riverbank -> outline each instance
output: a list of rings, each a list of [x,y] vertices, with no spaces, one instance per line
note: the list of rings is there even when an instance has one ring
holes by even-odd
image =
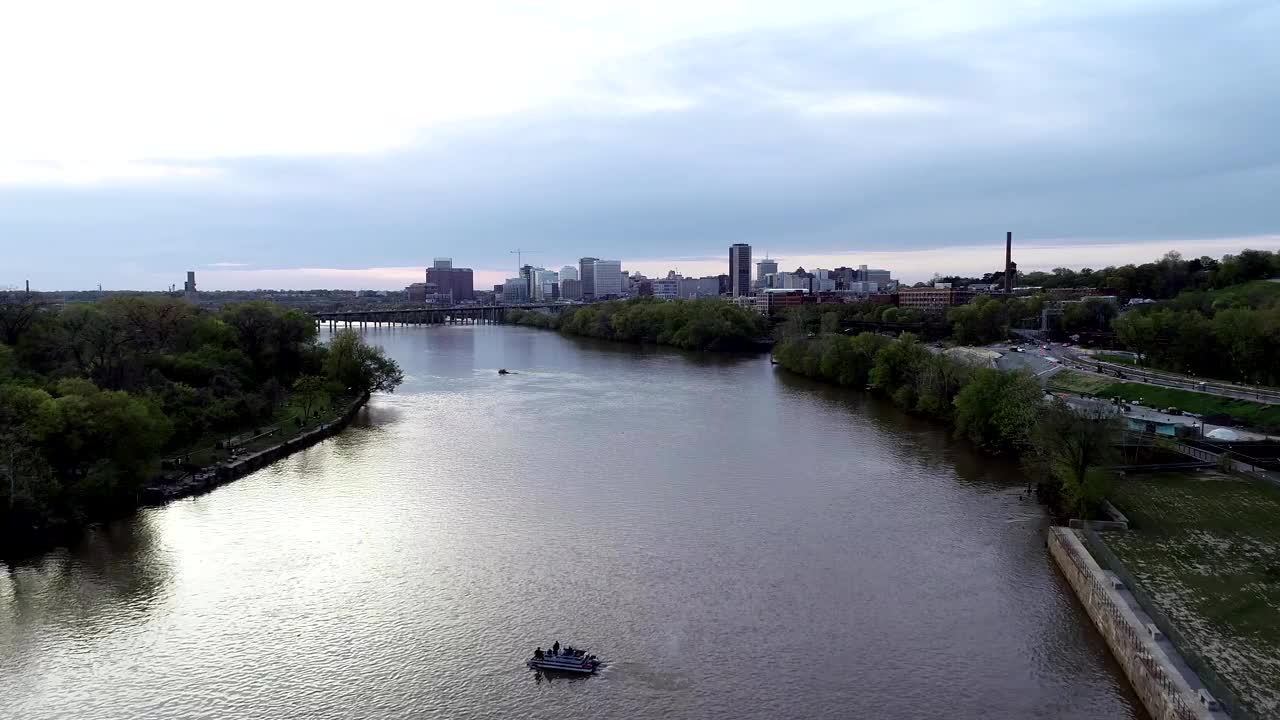
[[[155,505],[188,496],[201,494],[246,475],[293,453],[311,446],[339,432],[345,428],[370,398],[369,393],[364,393],[349,404],[335,419],[287,440],[235,459],[229,462],[217,463],[192,472],[175,481],[154,483],[143,489],[140,494],[140,505]]]
[[[1228,718],[1172,645],[1143,612],[1122,582],[1113,574],[1103,570],[1086,547],[1078,531],[1061,527],[1051,527],[1047,537],[1047,547],[1093,623],[1105,640],[1143,704],[1154,720],[1188,720]]]
[[[117,519],[142,507],[161,505],[173,500],[205,493],[242,477],[289,455],[312,446],[346,428],[370,398],[370,393],[365,393],[349,403],[335,419],[281,442],[261,449],[228,462],[215,463],[193,471],[175,480],[157,479],[137,493],[134,504],[96,522],[72,526],[62,526],[46,532],[17,537],[8,545],[0,549],[0,560],[11,561],[23,559],[75,541],[89,528],[99,523]]]

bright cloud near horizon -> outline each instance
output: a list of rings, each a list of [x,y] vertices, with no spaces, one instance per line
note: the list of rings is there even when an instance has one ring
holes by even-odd
[[[528,262],[554,269],[587,255],[614,258],[646,274],[722,272],[732,242],[747,242],[793,266],[879,265],[910,281],[953,272],[980,274],[1000,267],[1004,231],[1013,230],[1020,269],[1082,267],[1154,259],[1167,250],[1218,256],[1248,247],[1280,250],[1280,45],[1280,6],[1272,2],[1159,1],[1054,3],[980,0],[780,3],[697,0],[606,3],[571,0],[488,2],[63,2],[17,3],[0,14],[0,242],[0,284],[50,288],[164,288],[196,269],[201,288],[312,287],[394,288],[417,280],[436,255],[476,269],[479,287],[513,273],[516,247]]]

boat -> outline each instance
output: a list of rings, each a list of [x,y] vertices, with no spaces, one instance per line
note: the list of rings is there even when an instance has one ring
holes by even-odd
[[[498,374],[501,375],[506,375],[511,374],[509,371],[504,368],[498,370]]]
[[[529,667],[541,670],[585,674],[595,673],[604,663],[595,656],[584,650],[567,647],[551,651],[543,651],[539,648],[531,659],[526,662]]]

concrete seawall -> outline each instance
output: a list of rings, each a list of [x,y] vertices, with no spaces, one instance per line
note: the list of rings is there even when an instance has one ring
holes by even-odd
[[[295,452],[311,446],[343,430],[371,397],[366,393],[351,402],[338,418],[283,442],[246,456],[233,463],[218,466],[213,470],[194,474],[174,483],[157,484],[145,488],[141,495],[142,504],[155,505],[179,498],[202,493],[246,475]]]
[[[1205,693],[1191,685],[1195,679],[1188,680],[1188,669],[1169,644],[1152,625],[1144,620],[1122,594],[1122,584],[1096,563],[1076,532],[1068,528],[1054,527],[1049,530],[1048,545],[1051,554],[1127,676],[1133,688],[1154,720],[1215,720],[1228,718]]]

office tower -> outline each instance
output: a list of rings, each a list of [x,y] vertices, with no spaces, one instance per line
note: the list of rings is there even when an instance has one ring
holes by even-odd
[[[778,272],[778,262],[767,258],[756,262],[755,287],[760,288],[768,287],[766,280],[767,276]]]
[[[560,284],[560,298],[568,300],[582,300],[582,284],[580,280],[574,279],[561,279]]]
[[[579,272],[577,267],[567,265],[562,267],[559,273],[560,281],[569,280],[579,280]]]
[[[558,272],[541,269],[533,269],[533,291],[531,295],[532,299],[542,301],[555,299],[557,294],[556,289],[560,280]]]
[[[426,269],[425,278],[427,283],[436,285],[437,289],[436,293],[449,298],[451,302],[474,301],[473,271],[469,268],[454,268],[451,258],[437,258],[433,259],[433,267]]]
[[[590,257],[585,257],[580,259],[579,264],[579,279],[581,282],[581,291],[583,300],[589,301],[595,298],[594,264],[598,258]]]
[[[525,277],[507,279],[503,285],[502,296],[503,303],[521,303],[528,300],[528,282]]]
[[[751,245],[742,243],[738,243],[731,246],[729,250],[729,274],[731,281],[731,295],[736,296],[746,296],[751,294]]]
[[[598,299],[613,297],[618,297],[622,295],[622,287],[621,264],[619,260],[596,260],[592,263],[593,269],[592,275],[593,291],[593,298]]]

